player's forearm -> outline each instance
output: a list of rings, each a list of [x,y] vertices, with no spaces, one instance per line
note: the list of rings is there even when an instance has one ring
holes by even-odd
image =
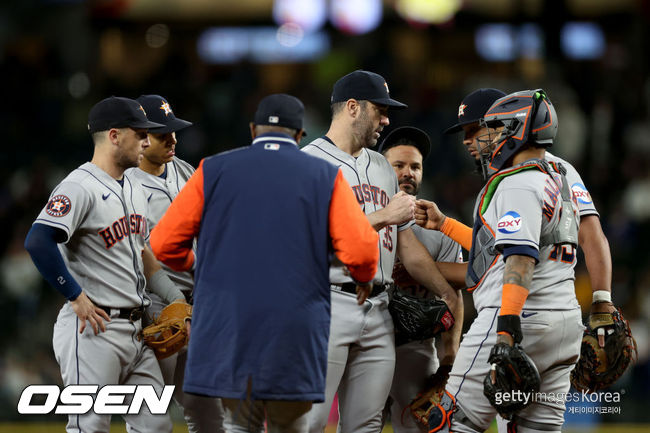
[[[375,231],[379,231],[390,224],[386,211],[383,209],[379,210],[367,215],[368,220]]]
[[[457,289],[462,288],[466,286],[465,282],[465,278],[467,271],[468,263],[435,262],[440,272],[450,285]]]
[[[497,322],[498,343],[503,342],[508,344],[519,343],[522,338],[520,315],[528,295],[533,275],[535,264],[535,258],[525,255],[518,255],[514,254],[506,257],[503,281],[501,305],[499,316]]]
[[[610,292],[611,288],[612,268],[610,246],[602,230],[598,216],[594,215],[589,215],[581,219],[579,234],[579,244],[584,253],[586,266],[589,274],[592,290],[593,291],[601,290]]]
[[[443,276],[434,262],[422,246],[423,251],[410,255],[400,256],[406,270],[416,281],[445,301],[455,317],[459,314],[459,306],[462,301],[459,301],[459,296]]]
[[[463,325],[464,315],[464,307],[461,290],[457,290],[457,294],[459,302],[459,307],[457,316],[454,317],[455,321],[454,326],[449,331],[442,334],[441,339],[442,344],[441,347],[442,353],[440,357],[440,365],[452,365],[455,359],[460,343]]]

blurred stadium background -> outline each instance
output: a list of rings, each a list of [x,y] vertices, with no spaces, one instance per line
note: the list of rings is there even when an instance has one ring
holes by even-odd
[[[136,97],[147,92],[165,95],[179,117],[194,121],[196,126],[180,133],[177,155],[196,165],[203,156],[249,144],[247,125],[261,96],[281,91],[301,97],[307,108],[306,126],[310,139],[325,133],[329,119],[329,93],[335,80],[354,69],[365,68],[386,76],[392,96],[409,104],[409,109],[391,114],[391,127],[408,124],[427,130],[435,146],[425,165],[425,181],[421,196],[436,200],[442,209],[463,221],[470,221],[473,201],[482,183],[457,137],[442,136],[442,130],[454,122],[462,96],[479,87],[496,87],[506,91],[543,87],[558,109],[560,133],[552,152],[569,160],[579,169],[598,207],[613,254],[613,298],[630,320],[639,346],[639,362],[612,388],[623,396],[617,413],[599,414],[592,404],[568,412],[566,428],[572,431],[650,431],[650,370],[648,340],[650,316],[650,110],[650,1],[644,0],[151,0],[21,0],[0,4],[0,77],[4,90],[0,109],[5,146],[0,177],[0,228],[3,242],[0,251],[0,425],[0,431],[62,431],[62,417],[23,417],[15,411],[21,391],[28,384],[61,383],[51,346],[52,326],[63,298],[44,283],[23,247],[24,236],[53,188],[67,172],[91,158],[92,150],[86,127],[87,112],[94,103],[110,95]],[[591,292],[583,263],[577,267],[576,289],[582,304],[589,305]],[[60,422],[47,428],[43,422]]]

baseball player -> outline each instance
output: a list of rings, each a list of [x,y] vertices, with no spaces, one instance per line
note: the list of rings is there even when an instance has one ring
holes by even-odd
[[[590,278],[594,301],[591,312],[614,312],[615,308],[611,301],[611,258],[609,245],[601,226],[599,216],[588,190],[576,169],[568,162],[546,151],[545,159],[557,167],[562,166],[566,173],[566,177],[579,206],[580,220],[578,242],[583,251]],[[495,101],[506,95],[502,91],[490,88],[483,88],[468,94],[461,103],[458,110],[458,123],[445,130],[445,134],[453,134],[462,130],[464,134],[463,142],[471,156],[475,158],[478,170],[483,171],[479,151],[479,137],[484,136],[488,133],[488,127],[479,123],[485,113]],[[470,228],[464,228],[451,218],[446,218],[433,203],[429,212],[430,220],[441,230],[460,242],[469,250],[471,243]],[[499,431],[506,431],[504,420],[498,416]]]
[[[310,413],[310,432],[320,432],[324,430],[335,393],[339,396],[340,432],[376,432],[381,430],[381,416],[391,386],[395,363],[394,333],[392,320],[388,310],[388,291],[392,286],[392,272],[396,254],[414,279],[441,296],[455,316],[460,318],[462,300],[441,275],[427,251],[417,239],[411,229],[415,197],[400,191],[394,170],[382,155],[369,149],[377,144],[381,131],[389,124],[388,109],[407,107],[390,97],[387,83],[379,74],[358,70],[343,77],[335,83],[331,97],[332,119],[330,127],[326,135],[313,141],[302,149],[306,152],[324,159],[341,168],[345,178],[351,186],[358,202],[379,235],[380,258],[373,291],[361,308],[356,304],[353,281],[339,264],[333,264],[330,270],[332,309],[325,402],[314,405]],[[460,319],[447,337],[455,339],[456,347],[460,336]]]
[[[583,325],[573,285],[578,223],[578,207],[563,172],[544,160],[545,148],[551,145],[557,131],[557,118],[553,106],[542,90],[519,92],[497,99],[484,116],[484,126],[501,125],[480,138],[478,149],[484,172],[491,176],[477,198],[467,278],[478,315],[461,343],[440,407],[440,413],[452,414],[451,425],[443,423],[433,431],[482,432],[487,428],[497,413],[483,393],[483,383],[490,370],[489,360],[497,350],[496,346],[519,344],[534,362],[541,376],[540,392],[530,404],[515,415],[508,425],[508,431],[528,432],[561,431],[565,406],[562,398],[553,398],[569,391],[569,374],[579,356]],[[428,213],[418,206],[416,220],[427,227]]]
[[[433,338],[423,341],[416,341],[404,343],[396,342],[396,365],[388,403],[394,431],[398,433],[419,433],[420,429],[409,414],[404,411],[415,395],[425,387],[428,378],[438,370],[439,363]],[[423,161],[430,152],[430,137],[423,131],[415,127],[405,126],[393,130],[383,141],[379,150],[386,158],[396,173],[401,190],[415,197],[420,189],[423,173]],[[462,253],[459,245],[438,231],[427,230],[415,224],[412,229],[416,237],[426,248],[432,258],[437,262],[462,262]],[[393,277],[396,285],[395,290],[402,290],[413,296],[425,298],[433,298],[434,294],[414,281],[404,269],[400,261],[395,262]],[[445,357],[443,352],[442,367],[444,371],[449,371],[453,362],[453,357]]]
[[[194,167],[175,156],[175,148],[177,144],[176,132],[193,125],[192,123],[176,117],[168,101],[160,95],[142,95],[136,99],[144,108],[150,121],[164,125],[158,128],[150,128],[148,132],[149,144],[138,167],[127,171],[142,183],[148,202],[147,222],[150,230],[154,228],[173,200],[194,172]],[[159,361],[165,384],[177,385],[174,391],[174,400],[182,408],[189,432],[223,432],[223,409],[220,400],[184,393],[182,388],[187,352],[185,348],[181,352]],[[193,285],[193,275],[188,272],[177,272],[162,264],[165,273],[183,292],[186,299],[190,302]],[[154,293],[149,293],[152,301],[146,312],[149,318],[159,315],[161,311],[168,303]]]
[[[161,268],[146,245],[149,231],[147,219],[147,198],[139,182],[124,170],[137,166],[148,144],[146,128],[164,126],[147,120],[144,110],[138,102],[127,98],[111,97],[98,102],[89,113],[88,127],[94,142],[94,158],[69,174],[53,191],[48,202],[35,221],[25,241],[25,247],[45,279],[68,299],[58,314],[53,334],[53,348],[60,367],[64,385],[79,384],[103,385],[110,384],[153,385],[159,396],[164,385],[161,372],[152,350],[143,344],[139,336],[142,329],[142,316],[150,301],[145,290],[145,285],[168,302],[184,298],[179,289],[161,273]],[[144,405],[141,414],[122,414],[130,432],[172,432],[172,424],[168,415],[152,415]],[[111,415],[96,414],[92,410],[86,414],[69,416],[67,432],[109,432]]]

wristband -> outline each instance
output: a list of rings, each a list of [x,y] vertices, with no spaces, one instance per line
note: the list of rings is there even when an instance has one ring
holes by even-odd
[[[497,319],[497,333],[505,332],[511,335],[515,343],[517,344],[521,342],[523,338],[523,335],[521,329],[521,321],[519,315],[500,315]]]
[[[602,290],[597,290],[593,292],[592,299],[592,303],[603,303],[607,302],[611,303],[611,293],[610,291]]]

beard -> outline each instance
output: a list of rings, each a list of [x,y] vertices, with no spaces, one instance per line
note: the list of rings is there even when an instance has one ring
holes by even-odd
[[[399,183],[400,189],[409,194],[415,196],[419,190],[419,186],[414,179],[407,178],[399,179]]]
[[[117,165],[121,168],[125,170],[129,168],[136,167],[138,166],[141,160],[145,156],[140,152],[135,155],[124,153],[119,154],[117,160]]]
[[[355,120],[353,124],[354,128],[355,134],[358,140],[363,146],[367,148],[371,148],[377,145],[377,140],[374,136],[375,132],[378,132],[373,126],[372,122],[365,110],[363,110],[359,118]]]

